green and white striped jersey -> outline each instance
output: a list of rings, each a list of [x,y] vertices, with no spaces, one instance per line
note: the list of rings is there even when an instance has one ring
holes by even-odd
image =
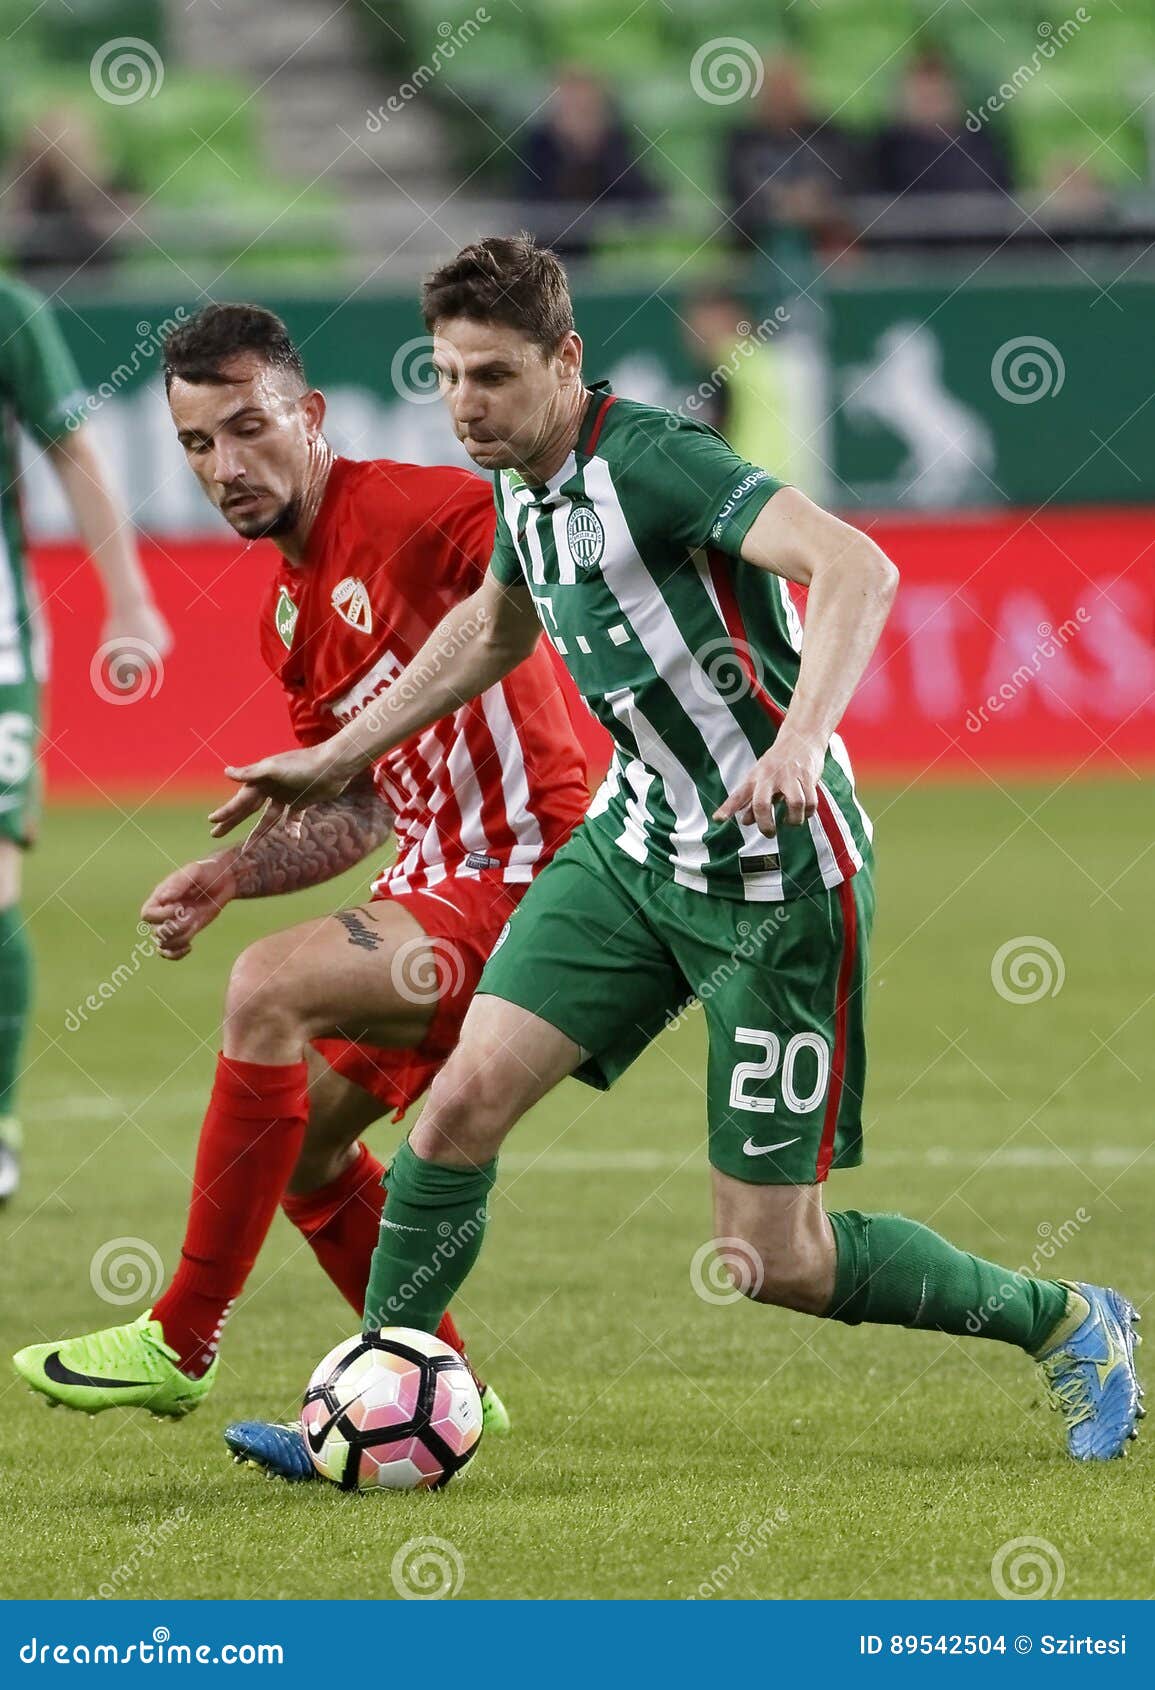
[[[7,278],[0,278],[0,685],[17,685],[39,677],[43,667],[43,647],[38,633],[36,599],[27,571],[18,484],[20,467],[17,425],[21,425],[42,445],[49,445],[82,417],[84,396],[77,371],[45,300],[34,291]]]
[[[856,797],[849,760],[837,735],[826,756],[818,813],[806,827],[781,829],[776,841],[736,821],[714,822],[713,812],[773,741],[796,684],[803,631],[785,580],[740,559],[741,544],[756,515],[782,484],[743,459],[714,430],[669,411],[613,396],[604,383],[594,388],[574,450],[549,483],[532,486],[512,470],[496,474],[497,531],[491,569],[504,584],[526,582],[544,627],[593,713],[612,734],[615,755],[585,824],[599,829],[629,857],[697,891],[753,901],[776,901],[836,886],[854,874],[869,854],[870,824]]]

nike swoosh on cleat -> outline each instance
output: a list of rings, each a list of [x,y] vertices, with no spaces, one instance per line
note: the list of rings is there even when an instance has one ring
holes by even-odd
[[[743,1154],[751,1157],[766,1154],[786,1148],[800,1141],[800,1135],[788,1140],[773,1144],[759,1146],[754,1144],[752,1138],[747,1138],[742,1147]]]
[[[128,1381],[91,1376],[73,1371],[62,1361],[59,1351],[53,1351],[44,1359],[43,1368],[45,1376],[56,1384],[105,1389],[120,1389],[149,1388],[154,1381]]]

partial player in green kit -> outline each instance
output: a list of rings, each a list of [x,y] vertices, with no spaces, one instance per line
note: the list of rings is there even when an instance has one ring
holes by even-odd
[[[269,798],[295,806],[332,798],[377,756],[505,675],[545,632],[614,742],[613,763],[585,821],[528,893],[491,955],[456,1048],[389,1174],[389,1201],[365,1302],[367,1330],[394,1323],[433,1329],[478,1255],[500,1146],[515,1121],[566,1075],[609,1086],[691,995],[702,1001],[709,1032],[707,1107],[716,1239],[734,1281],[753,1299],[856,1325],[867,1322],[1002,1339],[1036,1358],[1077,1460],[1123,1454],[1143,1412],[1133,1360],[1135,1309],[1112,1288],[1038,1279],[980,1260],[903,1215],[824,1210],[827,1171],[860,1162],[867,948],[873,911],[871,831],[836,727],[875,647],[895,591],[898,571],[867,537],[738,455],[711,428],[584,383],[566,276],[556,257],[521,236],[469,246],[427,282],[422,307],[456,434],[480,469],[493,472],[499,525],[489,572],[479,592],[451,613],[380,700],[325,744],[229,772],[243,787],[219,815],[231,826]],[[789,585],[807,588],[805,644]]]
[[[155,606],[137,558],[134,537],[119,501],[110,488],[92,441],[86,397],[74,365],[45,300],[25,286],[0,277],[0,1202],[10,1199],[19,1185],[22,1133],[16,1110],[17,1083],[32,993],[32,955],[20,909],[23,853],[36,834],[39,787],[36,758],[45,651],[20,508],[18,425],[44,450],[59,480],[82,541],[101,578],[107,603],[101,650],[112,676],[136,675],[160,662],[170,645],[170,635]]]

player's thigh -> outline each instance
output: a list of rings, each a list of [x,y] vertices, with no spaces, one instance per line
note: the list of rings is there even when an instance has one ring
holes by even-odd
[[[257,1022],[279,1014],[291,1019],[307,1038],[338,1037],[386,1046],[416,1047],[423,1039],[433,1016],[437,993],[427,985],[439,966],[430,939],[412,914],[385,899],[288,928],[256,942],[238,958],[231,975],[226,1014],[234,1026],[249,1017]]]
[[[702,917],[722,923],[699,962],[699,985],[709,1033],[707,1088],[710,1164],[740,1182],[761,1185],[805,1186],[822,1183],[832,1166],[856,1166],[862,1158],[862,1099],[865,1075],[864,999],[872,899],[865,871],[845,886],[772,906],[728,905]]]
[[[20,900],[22,885],[22,848],[11,839],[0,837],[0,911],[13,908]]]

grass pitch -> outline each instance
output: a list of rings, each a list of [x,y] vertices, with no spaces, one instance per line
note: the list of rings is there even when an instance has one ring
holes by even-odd
[[[711,1307],[691,1288],[690,1258],[711,1232],[704,1146],[701,1018],[690,1015],[605,1097],[568,1082],[516,1129],[505,1157],[487,1247],[457,1311],[479,1362],[501,1388],[517,1421],[514,1439],[486,1444],[469,1473],[440,1496],[347,1497],[324,1485],[290,1489],[229,1464],[219,1432],[230,1417],[292,1417],[313,1362],[356,1323],[281,1217],[226,1335],[221,1383],[198,1413],[176,1425],[128,1411],[92,1419],[48,1409],[9,1376],[4,1401],[5,1596],[393,1598],[405,1546],[431,1535],[461,1597],[992,1597],[997,1577],[1065,1597],[1150,1596],[1150,1452],[1143,1439],[1128,1461],[1087,1471],[1068,1462],[1024,1356],[996,1344],[878,1328],[847,1329],[748,1305]],[[904,1210],[1007,1265],[1119,1284],[1142,1306],[1155,1284],[1151,882],[1149,789],[1126,777],[1062,787],[934,787],[866,794],[878,823],[879,917],[874,946],[866,1167],[830,1179],[831,1206]],[[143,1303],[126,1280],[120,1307],[101,1299],[121,1239],[144,1266],[176,1261],[195,1139],[211,1074],[228,962],[250,937],[363,896],[361,873],[306,896],[230,909],[179,966],[140,957],[137,906],[163,871],[205,849],[204,808],[151,805],[135,811],[55,808],[28,868],[26,902],[40,957],[39,1003],[23,1106],[28,1142],[26,1188],[0,1219],[4,1350],[133,1317]],[[1011,1002],[992,985],[992,961],[1009,940],[1045,939],[1055,994],[1029,971],[1009,975]],[[1032,1574],[1008,1543],[1041,1538]],[[395,1128],[378,1127],[374,1147],[387,1153]]]

